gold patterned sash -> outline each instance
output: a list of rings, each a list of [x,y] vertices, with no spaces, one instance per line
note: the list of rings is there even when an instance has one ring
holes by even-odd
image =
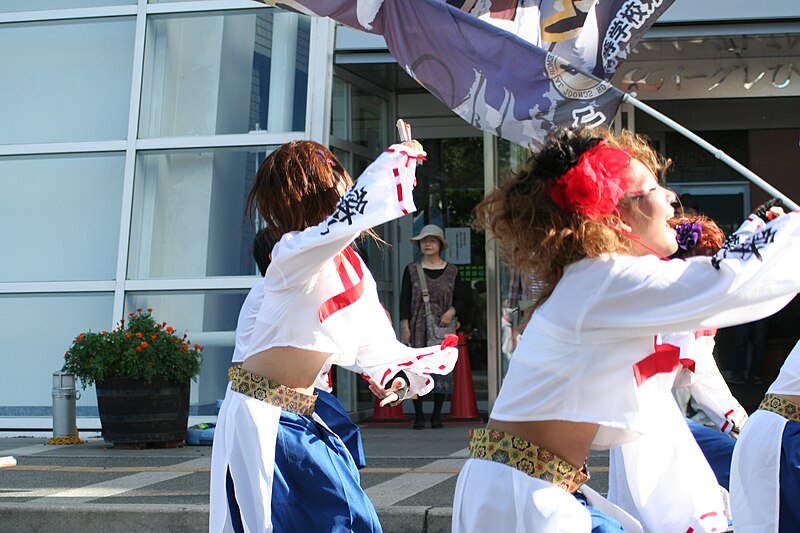
[[[500,431],[487,429],[473,429],[470,433],[469,457],[488,460],[508,465],[532,477],[540,479],[553,484],[571,493],[575,492],[586,482],[591,478],[585,466],[581,469],[576,468],[556,455],[521,438]]]
[[[792,422],[800,423],[800,406],[790,401],[772,394],[766,394],[765,398],[763,399],[758,408],[764,410],[773,412],[783,417]]]
[[[317,394],[308,395],[276,383],[238,367],[234,367],[229,370],[229,375],[232,375],[232,390],[265,402],[284,410],[310,417],[313,413]]]

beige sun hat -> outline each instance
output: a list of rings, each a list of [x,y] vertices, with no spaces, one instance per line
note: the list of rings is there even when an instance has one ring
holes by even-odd
[[[431,236],[438,238],[442,244],[442,249],[446,249],[448,245],[443,232],[442,228],[434,224],[429,224],[424,226],[418,234],[410,239],[413,244],[419,246],[419,241],[426,237]]]

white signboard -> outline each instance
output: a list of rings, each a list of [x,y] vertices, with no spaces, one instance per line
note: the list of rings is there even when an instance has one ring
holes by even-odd
[[[456,228],[445,228],[445,237],[448,243],[448,247],[445,252],[445,260],[450,263],[457,265],[462,264],[471,264],[471,235],[469,227],[458,227]]]

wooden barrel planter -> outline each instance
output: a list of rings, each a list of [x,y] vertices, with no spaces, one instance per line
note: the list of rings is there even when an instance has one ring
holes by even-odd
[[[165,448],[183,446],[186,438],[189,412],[190,382],[178,383],[156,378],[150,384],[140,380],[113,377],[96,384],[98,407],[103,439],[119,447],[158,447]]]

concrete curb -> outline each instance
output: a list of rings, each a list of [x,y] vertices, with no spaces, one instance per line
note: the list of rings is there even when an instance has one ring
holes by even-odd
[[[55,505],[28,503],[0,503],[0,523],[5,531],[24,531],[28,533],[43,533],[55,531],[79,531],[87,533],[129,533],[133,531],[150,531],[184,533],[208,532],[208,505],[124,504],[113,505],[105,504]]]
[[[382,526],[385,532],[390,533],[447,533],[451,531],[452,507],[404,506],[393,506],[376,509]]]
[[[49,533],[53,531],[81,531],[85,533],[129,533],[133,531],[150,531],[184,533],[208,532],[208,505],[130,504],[98,504],[60,505],[29,503],[0,503],[0,523],[5,531],[24,531],[30,533]],[[452,507],[402,506],[393,506],[377,509],[382,526],[387,533],[446,533],[451,531]]]

